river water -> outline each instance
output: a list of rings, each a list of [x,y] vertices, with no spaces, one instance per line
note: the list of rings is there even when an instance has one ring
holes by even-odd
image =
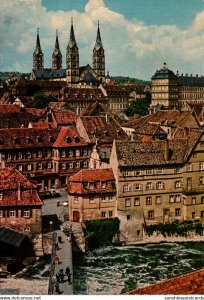
[[[195,270],[204,267],[204,243],[165,243],[161,244],[153,244],[137,246],[113,247],[111,246],[98,249],[89,252],[84,255],[80,256],[77,254],[74,258],[74,286],[75,294],[83,295],[84,294],[96,294],[100,295],[111,294],[116,295],[121,293],[121,291],[124,287],[124,282],[130,279],[135,281],[138,287],[156,282],[163,279],[169,278]]]

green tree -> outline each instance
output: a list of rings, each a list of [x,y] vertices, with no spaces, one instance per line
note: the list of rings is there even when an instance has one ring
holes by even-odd
[[[45,95],[41,92],[37,92],[34,94],[34,98],[33,107],[36,108],[45,108],[49,103],[49,102],[57,100],[55,98],[51,96],[47,96]]]
[[[138,115],[143,116],[148,115],[149,111],[149,108],[151,101],[150,99],[139,99],[137,100],[132,102],[130,106],[125,110],[126,115],[129,116],[134,116],[136,114],[140,114]]]

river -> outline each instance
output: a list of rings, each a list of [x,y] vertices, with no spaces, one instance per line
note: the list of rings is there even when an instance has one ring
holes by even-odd
[[[124,287],[124,282],[128,280],[134,281],[138,287],[156,282],[163,279],[169,278],[204,267],[204,243],[164,243],[162,244],[153,244],[137,246],[113,247],[111,246],[98,249],[91,251],[81,256],[75,254],[74,261],[74,286],[75,294],[81,295],[86,294],[94,295],[95,294],[101,295],[110,294],[116,295],[121,293],[121,291]]]

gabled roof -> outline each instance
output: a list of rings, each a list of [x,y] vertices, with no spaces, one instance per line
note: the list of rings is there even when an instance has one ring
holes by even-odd
[[[83,116],[94,116],[105,115],[106,113],[110,114],[112,113],[108,106],[101,103],[97,101],[95,103],[91,103],[81,111],[80,115]]]
[[[79,136],[79,135],[74,127],[62,127],[61,126],[60,131],[54,144],[53,143],[53,147],[65,147],[80,146],[84,146],[88,144]]]
[[[67,111],[54,111],[52,112],[54,119],[54,120],[57,124],[58,125],[73,125],[74,121],[75,122],[77,118],[77,114],[74,112],[70,110],[65,110]]]
[[[19,105],[7,104],[1,104],[0,107],[0,113],[6,114],[9,113],[20,112],[21,109]]]
[[[11,167],[7,167],[7,168],[0,169],[0,190],[3,194],[3,198],[0,202],[0,207],[5,207],[10,206],[14,207],[21,206],[41,206],[44,204],[43,203],[39,197],[36,187],[23,175],[17,170],[15,168]],[[20,195],[20,200],[18,200],[18,189],[20,185],[21,197]]]
[[[15,128],[28,127],[29,121],[30,123],[33,119],[33,115],[27,112],[10,112],[5,114],[4,113],[0,113],[0,128]]]
[[[114,175],[112,169],[88,169],[84,170],[81,170],[77,173],[69,178],[68,191],[69,194],[87,194],[100,193],[116,192],[115,180]],[[90,187],[90,183],[94,184],[94,186]],[[106,183],[104,187],[102,182]]]
[[[166,279],[151,285],[136,289],[129,292],[130,295],[157,295],[161,294],[165,295],[169,294],[174,295],[187,295],[192,294],[203,295],[204,293],[204,287],[203,283],[204,275],[204,269],[200,269],[202,270],[197,270],[187,274],[180,275],[170,279]]]

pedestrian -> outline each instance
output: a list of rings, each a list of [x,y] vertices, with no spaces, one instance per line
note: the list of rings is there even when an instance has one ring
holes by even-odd
[[[69,235],[67,238],[68,242],[72,241],[71,240]]]
[[[54,260],[55,264],[59,264],[59,256],[55,255]]]
[[[64,280],[64,276],[65,276],[63,272],[63,269],[60,269],[60,273],[59,274],[61,282],[65,281]]]
[[[71,284],[71,273],[69,273],[67,277],[68,277],[68,283]]]
[[[60,294],[59,283],[57,281],[55,284],[55,289],[56,293]]]
[[[62,243],[62,237],[60,236],[58,236],[58,242],[61,243]]]
[[[65,272],[68,278],[69,273],[70,275],[70,270],[69,266],[68,266],[65,271]]]
[[[55,284],[56,282],[56,277],[53,275],[51,279],[51,282],[52,286],[51,284],[52,288],[52,292],[53,294]]]
[[[56,279],[59,284],[60,282],[60,277],[58,273],[56,275]]]
[[[59,246],[57,241],[55,241],[55,250],[59,250]]]

